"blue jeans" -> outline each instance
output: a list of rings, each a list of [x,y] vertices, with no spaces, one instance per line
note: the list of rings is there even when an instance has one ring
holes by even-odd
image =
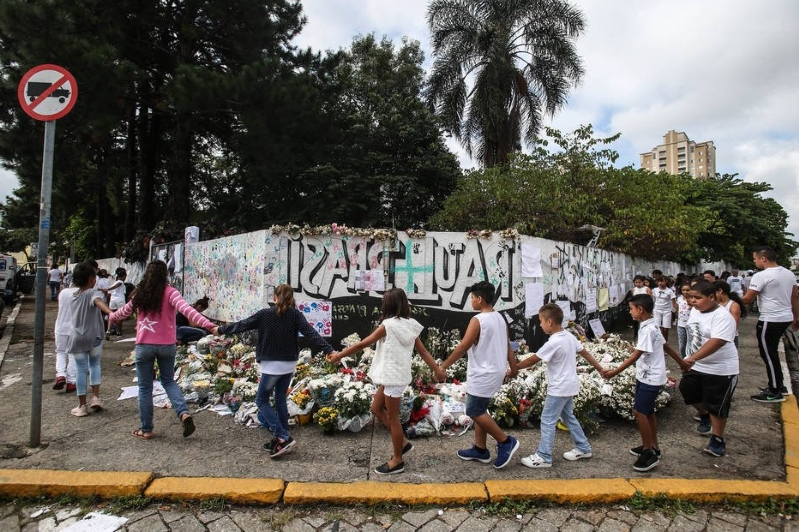
[[[49,282],[49,286],[51,291],[51,300],[53,301],[57,300],[57,297],[59,293],[60,286],[60,282]]]
[[[557,422],[559,417],[567,427],[577,449],[583,452],[591,452],[591,447],[582,428],[573,413],[573,397],[559,397],[547,395],[545,401],[541,417],[540,429],[541,433],[541,439],[536,453],[549,463],[552,463],[552,452],[555,440]]]
[[[100,360],[103,344],[102,339],[95,339],[95,346],[88,351],[73,353],[77,375],[76,376],[76,392],[78,396],[85,396],[87,392],[87,371],[90,375],[90,385],[98,387],[101,383],[101,369]]]
[[[146,344],[136,344],[135,353],[138,388],[138,405],[140,416],[141,427],[142,432],[153,432],[153,387],[154,365],[157,360],[160,373],[160,381],[179,419],[188,411],[185,399],[178,385],[174,380],[175,344],[162,345]]]
[[[288,428],[287,391],[294,372],[282,375],[261,374],[255,402],[259,409],[258,417],[276,437],[284,440],[289,437]],[[274,409],[270,403],[270,398],[274,392]]]

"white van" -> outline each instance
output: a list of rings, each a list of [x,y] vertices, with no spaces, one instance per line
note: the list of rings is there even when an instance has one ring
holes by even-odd
[[[16,259],[13,256],[5,254],[0,254],[0,293],[5,302],[10,303],[15,299],[17,289],[16,285],[17,263]]]

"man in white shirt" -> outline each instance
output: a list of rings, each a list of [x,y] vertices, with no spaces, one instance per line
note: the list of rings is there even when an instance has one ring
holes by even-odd
[[[788,328],[799,329],[799,297],[794,274],[776,262],[776,253],[770,246],[760,246],[753,251],[754,262],[759,271],[752,276],[747,292],[742,299],[744,304],[748,305],[756,299],[759,312],[759,320],[756,327],[758,345],[761,357],[766,365],[769,385],[759,393],[750,397],[758,402],[783,402],[787,391],[778,353],[779,341]]]

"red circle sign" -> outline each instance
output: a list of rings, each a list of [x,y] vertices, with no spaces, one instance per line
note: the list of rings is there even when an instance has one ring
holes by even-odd
[[[76,103],[78,92],[78,88],[75,78],[65,68],[52,64],[43,64],[30,69],[23,77],[18,87],[18,100],[26,114],[37,120],[46,121],[51,121],[59,119],[69,113]]]

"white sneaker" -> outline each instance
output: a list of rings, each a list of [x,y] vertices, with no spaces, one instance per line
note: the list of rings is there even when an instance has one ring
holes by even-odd
[[[104,405],[101,399],[97,396],[92,396],[90,406],[91,410],[97,412],[103,410],[104,406]]]
[[[564,453],[563,455],[564,459],[572,461],[583,459],[592,458],[592,452],[584,452],[579,450],[575,448],[571,450]]]
[[[70,411],[73,416],[80,417],[84,417],[89,415],[88,408],[88,406],[84,404],[74,408]]]
[[[522,458],[521,461],[522,464],[528,467],[536,469],[543,468],[549,468],[552,466],[551,462],[546,462],[541,456],[536,453],[532,454],[532,455]]]

